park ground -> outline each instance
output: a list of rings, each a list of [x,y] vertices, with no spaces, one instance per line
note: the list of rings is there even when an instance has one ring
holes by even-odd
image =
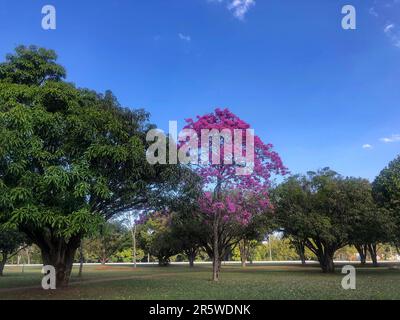
[[[21,267],[6,267],[5,276],[0,279],[0,300],[15,299],[80,299],[161,300],[174,300],[231,299],[262,300],[309,299],[327,300],[370,299],[400,299],[400,269],[389,265],[377,268],[369,267],[357,267],[357,290],[345,290],[341,288],[342,275],[339,267],[335,274],[322,274],[319,268],[315,266],[288,266],[255,265],[244,268],[240,266],[223,266],[220,283],[214,283],[210,281],[211,273],[211,265],[199,265],[191,269],[186,266],[171,266],[162,268],[157,266],[149,266],[134,268],[130,266],[85,266],[82,279],[77,277],[78,269],[74,268],[70,286],[65,289],[59,289],[51,291],[45,291],[40,288],[41,278],[40,267],[25,267],[22,273]]]

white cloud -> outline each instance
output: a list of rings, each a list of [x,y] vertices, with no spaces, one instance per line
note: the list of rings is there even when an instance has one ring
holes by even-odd
[[[255,0],[208,0],[208,2],[221,3],[225,3],[227,7],[227,9],[231,11],[236,18],[243,21],[247,13],[250,9],[251,7],[255,6],[256,2]]]
[[[235,17],[241,20],[243,20],[246,14],[251,7],[255,5],[255,1],[253,0],[232,0],[228,5],[228,9],[232,11]]]
[[[376,10],[375,7],[371,7],[369,10],[369,14],[373,16],[378,17],[379,15]]]
[[[374,0],[372,5],[369,9],[369,14],[375,18],[382,23],[382,27],[383,31],[386,36],[395,47],[400,48],[400,28],[397,22],[396,12],[399,8],[400,0]]]
[[[400,29],[396,24],[392,23],[387,23],[383,30],[386,35],[396,47],[400,48]]]
[[[381,141],[385,143],[389,143],[400,142],[400,134],[394,134],[390,137],[385,137],[380,139]]]
[[[179,33],[178,36],[181,40],[188,42],[192,41],[191,40],[191,37],[189,35],[185,35],[181,33]]]
[[[368,149],[366,150],[373,149],[373,146],[369,144],[365,144],[361,147],[364,149]]]
[[[384,29],[384,32],[387,34],[391,32],[391,30],[395,28],[395,26],[392,22],[392,24],[387,24]]]

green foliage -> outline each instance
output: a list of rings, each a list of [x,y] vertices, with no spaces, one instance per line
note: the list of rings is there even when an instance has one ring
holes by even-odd
[[[59,81],[66,76],[66,72],[64,68],[54,62],[58,58],[55,52],[51,50],[48,50],[34,46],[27,47],[23,46],[20,46],[15,49],[15,54],[10,54],[6,56],[6,62],[1,64],[0,65],[0,79],[7,82],[12,83],[31,85],[41,85],[44,81],[49,80]]]
[[[11,227],[20,229],[40,247],[46,258],[45,263],[62,266],[68,261],[67,276],[59,279],[62,283],[67,278],[75,251],[84,235],[94,233],[102,223],[119,213],[150,205],[157,196],[170,195],[174,186],[179,185],[180,168],[176,166],[151,166],[146,159],[146,132],[153,126],[148,123],[148,114],[142,110],[132,110],[121,107],[111,92],[101,94],[85,89],[80,89],[64,81],[65,69],[56,63],[56,55],[53,51],[34,47],[17,47],[15,54],[8,55],[5,62],[0,65],[0,222],[5,222]],[[59,248],[62,252],[54,252],[51,247]],[[180,197],[177,191],[174,196]]]
[[[116,252],[112,257],[111,255],[110,261],[115,262],[117,262],[132,263],[133,259],[133,252],[132,248],[126,248]],[[137,261],[142,261],[145,256],[144,250],[138,249],[136,251],[136,257]]]
[[[318,258],[323,268],[330,269],[325,271],[333,271],[333,256],[335,251],[350,243],[370,241],[376,242],[386,237],[388,228],[386,215],[382,213],[378,216],[371,194],[371,186],[367,180],[352,178],[344,178],[327,168],[317,172],[309,172],[307,176],[297,176],[291,177],[274,191],[274,199],[277,210],[277,221],[285,233],[304,243]]]
[[[85,240],[83,245],[84,251],[84,255],[87,260],[97,262],[105,263],[109,262],[113,260],[113,256],[117,254],[122,251],[127,250],[129,247],[132,252],[132,250],[130,247],[130,232],[123,226],[121,222],[114,221],[104,223],[100,226],[99,231],[91,237]],[[131,258],[130,262],[133,260]]]
[[[377,203],[383,211],[387,211],[393,218],[395,223],[396,223],[396,227],[393,233],[394,236],[392,240],[396,242],[397,244],[400,243],[400,185],[400,156],[399,156],[394,160],[384,169],[380,173],[373,183],[373,195]]]
[[[349,213],[352,217],[350,223],[351,231],[348,237],[348,244],[359,245],[373,244],[375,245],[381,242],[387,242],[391,240],[395,227],[394,221],[389,213],[389,211],[384,208],[377,206],[372,195],[372,187],[368,180],[357,179],[348,179],[347,188],[347,192],[352,195],[352,199],[349,200],[355,204],[349,208]]]
[[[16,230],[10,229],[4,226],[5,225],[0,225],[0,276],[3,276],[3,272],[5,264],[12,254],[16,253],[17,249],[24,244],[26,240],[23,234],[22,234]]]
[[[53,51],[45,49],[18,47],[15,55],[7,55],[7,61],[0,66],[0,200],[1,218],[13,225],[31,231],[48,230],[60,237],[68,237],[93,231],[102,219],[107,219],[119,212],[136,206],[145,202],[149,183],[159,181],[159,168],[150,167],[145,158],[145,131],[150,127],[147,123],[147,115],[143,110],[134,111],[121,108],[110,92],[102,95],[83,89],[78,89],[73,85],[61,81],[65,74],[64,69],[55,62],[56,56]]]
[[[171,257],[181,252],[181,244],[178,238],[175,237],[172,230],[171,225],[173,218],[173,214],[158,212],[153,212],[146,222],[138,227],[138,245],[142,250],[151,255],[157,257],[159,264],[164,266],[169,264]]]
[[[300,239],[306,239],[310,238],[322,241],[328,245],[331,244],[338,248],[344,245],[347,235],[346,230],[347,226],[343,223],[344,213],[339,209],[342,198],[338,189],[340,178],[335,172],[326,169],[317,173],[311,172],[307,176],[294,176],[289,178],[275,190],[274,197],[276,208],[276,215],[278,223],[286,234],[294,236]]]
[[[26,239],[23,234],[15,230],[5,229],[1,229],[0,236],[0,255],[7,255],[7,256],[13,253],[21,246],[25,243],[26,243]]]

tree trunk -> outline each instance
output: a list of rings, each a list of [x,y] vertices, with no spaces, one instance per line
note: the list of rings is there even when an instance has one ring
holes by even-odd
[[[318,259],[320,263],[321,268],[324,274],[325,273],[334,273],[335,271],[334,263],[333,258],[333,254],[329,252],[324,252],[319,255]]]
[[[220,263],[219,245],[218,222],[218,218],[216,213],[214,217],[213,230],[213,276],[212,280],[215,282],[219,282],[219,276],[221,261]]]
[[[194,267],[194,257],[189,257],[189,267],[192,268]]]
[[[159,256],[158,259],[158,263],[160,267],[165,267],[169,266],[170,262],[169,258],[164,256]]]
[[[239,245],[239,249],[240,253],[241,263],[242,267],[246,267],[246,265],[248,254],[248,245],[246,240],[241,240],[238,245]]]
[[[367,252],[367,245],[355,245],[355,247],[357,250],[360,256],[360,261],[362,265],[364,265],[366,264]]]
[[[100,260],[102,265],[104,266],[106,263],[108,258],[107,257],[105,245],[105,241],[103,239],[102,243],[101,254]]]
[[[304,241],[298,240],[293,240],[292,243],[294,244],[295,248],[296,251],[299,256],[299,257],[301,261],[302,265],[306,265],[305,250],[305,246]]]
[[[194,263],[196,256],[197,253],[195,249],[192,249],[191,251],[187,253],[190,268],[193,268],[194,267]]]
[[[302,265],[306,265],[306,261],[305,256],[304,247],[303,250],[299,251],[299,255]]]
[[[136,243],[136,234],[137,228],[135,223],[132,229],[131,227],[132,242],[133,250],[133,260],[134,268],[137,268],[137,260]]]
[[[377,252],[377,245],[375,244],[369,244],[368,246],[368,250],[370,254],[372,262],[374,267],[378,267]]]
[[[27,257],[27,264],[30,265],[31,263],[31,256],[30,247],[27,247],[25,250]]]
[[[83,247],[83,240],[81,240],[79,248],[80,262],[78,277],[82,277],[83,267],[84,260]]]
[[[75,253],[79,246],[80,242],[80,238],[77,237],[67,242],[63,239],[53,239],[49,246],[41,246],[41,250],[43,262],[44,265],[50,265],[54,267],[56,271],[56,284],[57,288],[69,286],[68,285],[70,278],[74,260]]]
[[[4,268],[7,261],[8,255],[7,253],[2,253],[2,260],[0,262],[0,276],[3,276]]]

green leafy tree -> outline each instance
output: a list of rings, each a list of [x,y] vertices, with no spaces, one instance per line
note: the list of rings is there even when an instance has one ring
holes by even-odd
[[[297,240],[301,240],[310,251],[314,253],[320,263],[323,272],[334,272],[333,258],[336,251],[349,243],[353,228],[352,224],[362,209],[362,204],[365,200],[363,193],[355,192],[353,178],[344,178],[328,168],[315,172],[309,172],[307,176],[295,176],[288,179],[276,189],[274,198],[278,220],[284,232]]]
[[[84,235],[96,231],[99,225],[119,213],[145,206],[154,195],[163,193],[171,184],[165,182],[176,173],[176,166],[150,166],[146,160],[145,153],[148,146],[145,137],[149,127],[147,113],[142,110],[131,110],[122,108],[110,91],[103,95],[89,90],[76,88],[73,84],[65,82],[65,69],[56,63],[55,51],[34,47],[21,46],[0,65],[0,219],[24,232],[31,241],[41,248],[43,263],[56,267],[57,287],[67,286],[69,280],[74,256]]]
[[[130,246],[130,236],[129,231],[119,222],[116,221],[112,222],[107,222],[101,225],[98,232],[84,243],[84,247],[87,253],[86,256],[95,261],[99,262],[103,265],[110,261],[115,254],[120,251]]]
[[[181,252],[181,246],[179,241],[173,234],[171,226],[173,218],[173,214],[166,212],[161,212],[157,211],[152,213],[145,218],[145,222],[143,220],[138,228],[138,246],[147,253],[157,258],[160,266],[168,266],[170,262],[170,258]]]
[[[111,259],[113,262],[117,262],[132,263],[133,259],[133,252],[131,248],[125,248],[115,253],[111,258]],[[136,252],[136,257],[137,261],[142,261],[145,256],[144,251],[140,249],[137,249]]]
[[[0,232],[0,276],[3,276],[4,268],[7,261],[13,256],[17,254],[21,249],[21,247],[25,245],[26,239],[23,234],[15,230],[6,229],[1,227]]]
[[[352,218],[350,222],[351,230],[349,234],[349,244],[354,245],[360,256],[361,264],[366,264],[367,252],[370,256],[374,266],[378,266],[377,255],[377,248],[378,244],[390,241],[391,236],[395,228],[393,219],[386,209],[377,207],[372,195],[372,186],[368,180],[360,179],[347,179],[346,192],[351,196],[350,200],[352,205],[350,209]]]
[[[271,232],[273,227],[272,216],[273,215],[269,214],[267,209],[266,213],[262,215],[256,215],[251,218],[250,222],[246,225],[238,225],[239,233],[238,238],[237,247],[240,253],[240,259],[242,267],[246,267],[246,262],[252,260],[252,252],[257,245],[264,240],[267,233]]]
[[[399,156],[391,162],[389,164],[385,169],[383,169],[373,183],[373,196],[378,206],[388,211],[392,217],[396,227],[395,228],[391,241],[396,244],[398,249],[400,245],[400,156]]]
[[[194,266],[194,262],[202,247],[206,246],[206,237],[207,227],[202,219],[201,215],[199,215],[192,211],[181,211],[174,215],[172,220],[171,229],[172,236],[176,241],[177,252],[178,251],[184,254],[187,258],[189,262],[189,266],[192,267]]]

